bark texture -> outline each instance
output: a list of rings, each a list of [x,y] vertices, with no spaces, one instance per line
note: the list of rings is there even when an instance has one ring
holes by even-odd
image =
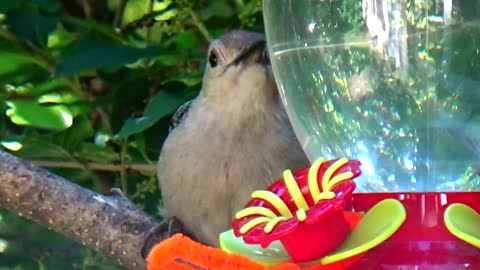
[[[147,255],[151,246],[168,236],[165,230],[166,226],[162,226],[136,206],[119,192],[106,196],[95,193],[70,182],[60,177],[0,150],[0,207],[7,209],[65,235],[70,238],[113,258],[129,269],[145,269],[146,265],[142,253]]]

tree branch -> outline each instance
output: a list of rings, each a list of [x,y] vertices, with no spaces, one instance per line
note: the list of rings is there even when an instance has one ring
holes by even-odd
[[[143,255],[147,254],[152,245],[164,239],[168,236],[162,226],[136,206],[119,192],[109,196],[100,195],[67,181],[62,178],[0,150],[0,207],[7,209],[63,234],[118,261],[122,265],[130,269],[145,269],[146,267]]]
[[[83,163],[64,161],[35,160],[31,160],[32,163],[37,166],[47,168],[58,168],[77,169],[81,169],[86,168],[90,170],[99,171],[105,171],[120,172],[124,167],[126,171],[136,171],[145,174],[151,174],[155,173],[156,169],[156,164],[147,164],[135,163],[131,164],[127,163],[125,164],[95,163],[93,162]]]

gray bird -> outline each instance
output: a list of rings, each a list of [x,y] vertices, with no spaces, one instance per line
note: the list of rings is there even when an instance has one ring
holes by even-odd
[[[196,98],[179,109],[173,119],[174,126],[164,144],[159,159],[157,170],[163,201],[169,216],[179,219],[193,236],[202,243],[218,247],[218,237],[221,232],[230,229],[235,213],[243,208],[250,198],[253,190],[264,189],[274,181],[282,177],[283,170],[288,168],[294,170],[309,165],[308,161],[291,127],[277,90],[268,57],[264,36],[258,33],[234,30],[211,42],[208,54],[208,60],[201,90]]]

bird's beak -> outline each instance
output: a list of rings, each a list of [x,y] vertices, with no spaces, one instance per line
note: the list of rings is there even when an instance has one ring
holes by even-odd
[[[238,64],[252,61],[266,65],[270,64],[270,60],[265,40],[259,40],[251,45],[251,46],[245,49],[230,65],[238,65]]]

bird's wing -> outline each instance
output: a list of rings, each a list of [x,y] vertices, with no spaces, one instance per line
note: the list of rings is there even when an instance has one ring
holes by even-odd
[[[173,116],[169,130],[170,131],[177,127],[185,118],[188,113],[189,110],[192,102],[194,100],[192,100],[185,103],[179,107]]]

